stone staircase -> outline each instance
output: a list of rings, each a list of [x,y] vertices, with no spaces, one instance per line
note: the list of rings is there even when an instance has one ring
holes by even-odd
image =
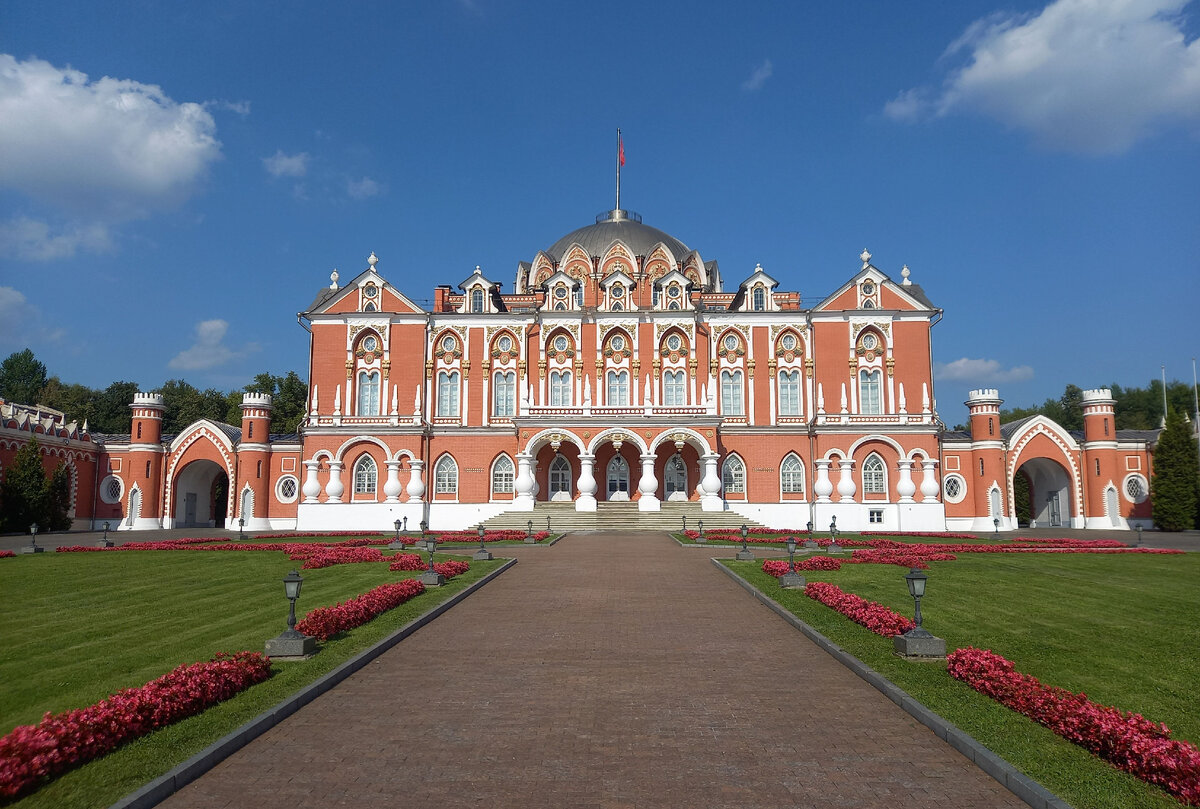
[[[744,523],[753,529],[764,527],[732,511],[704,512],[698,502],[663,502],[659,512],[640,512],[636,502],[599,502],[596,512],[577,512],[573,502],[537,502],[533,511],[511,511],[503,513],[481,523],[486,530],[526,530],[531,520],[535,531],[546,530],[548,517],[552,532],[589,531],[643,531],[647,530],[678,531],[683,528],[683,517],[687,517],[687,527],[694,530],[702,519],[706,530],[717,528],[738,528]]]

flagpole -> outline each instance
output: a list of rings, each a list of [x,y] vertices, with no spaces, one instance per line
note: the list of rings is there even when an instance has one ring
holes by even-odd
[[[617,130],[618,141],[618,145],[616,161],[616,201],[615,210],[620,210],[620,197],[621,151],[621,131],[619,127]]]
[[[1163,397],[1163,427],[1166,427],[1167,415],[1167,398],[1165,374],[1165,364],[1161,366]]]

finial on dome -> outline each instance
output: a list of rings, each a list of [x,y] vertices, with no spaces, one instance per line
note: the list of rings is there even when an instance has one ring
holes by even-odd
[[[761,263],[756,263],[755,273],[756,272],[762,272],[763,270]]]
[[[372,250],[368,259],[368,264],[373,271],[379,260]]]
[[[479,275],[483,274],[481,272],[481,267],[480,265],[476,265],[475,270],[475,274]]]
[[[903,279],[902,284],[906,286],[911,284],[910,278],[911,272],[906,264],[902,266],[901,275]]]
[[[869,266],[869,262],[871,258],[871,254],[865,248],[862,252],[859,257],[863,264],[863,269],[865,269]]]
[[[331,283],[329,288],[335,290],[339,288],[338,284],[339,274],[336,268],[330,274]]]

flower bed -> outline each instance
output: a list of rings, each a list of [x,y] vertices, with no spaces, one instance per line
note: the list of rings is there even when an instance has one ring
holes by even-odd
[[[1042,684],[1034,677],[1017,672],[1013,663],[991,651],[969,647],[953,651],[948,658],[947,672],[976,690],[1039,723],[1066,739],[1105,759],[1118,768],[1161,787],[1182,802],[1191,805],[1200,805],[1200,749],[1188,742],[1170,739],[1170,730],[1163,724],[1151,722],[1140,715],[1091,702],[1084,694]]]
[[[428,563],[423,560],[419,554],[413,553],[401,553],[393,556],[389,565],[389,570],[396,571],[425,571],[429,569]],[[441,562],[435,562],[433,566],[434,571],[441,574],[448,580],[468,571],[471,567],[468,562],[460,560],[449,560]]]
[[[15,557],[15,552],[10,550],[0,550],[0,558],[8,558]]]
[[[437,535],[437,543],[479,543],[479,537],[477,531],[456,531],[454,532],[443,532]],[[484,536],[484,542],[523,541],[527,535],[525,531],[519,530],[486,530]],[[550,537],[552,533],[544,531],[535,531],[532,535],[536,541],[542,541]]]
[[[409,579],[403,581],[381,585],[363,594],[333,606],[318,608],[310,612],[295,627],[299,631],[324,641],[338,633],[364,624],[381,614],[424,592],[425,587],[419,580]]]
[[[220,652],[209,662],[184,665],[140,687],[123,690],[91,706],[54,715],[47,713],[39,724],[18,727],[0,740],[0,796],[10,799],[29,791],[44,779],[54,777],[77,765],[102,756],[133,739],[198,713],[269,677],[271,662],[260,653],[245,651],[230,655]]]
[[[906,632],[914,627],[913,621],[876,602],[870,602],[854,594],[845,592],[835,585],[822,582],[812,582],[807,585],[805,592],[807,596],[838,611],[855,622],[884,637],[892,637]]]

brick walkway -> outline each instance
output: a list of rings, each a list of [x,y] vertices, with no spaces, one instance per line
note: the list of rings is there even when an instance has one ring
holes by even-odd
[[[476,806],[481,807],[891,807],[913,803],[928,807],[1018,807],[1024,804],[711,567],[709,551],[681,548],[661,534],[574,535],[552,548],[512,548],[520,564],[162,804],[166,807]]]

